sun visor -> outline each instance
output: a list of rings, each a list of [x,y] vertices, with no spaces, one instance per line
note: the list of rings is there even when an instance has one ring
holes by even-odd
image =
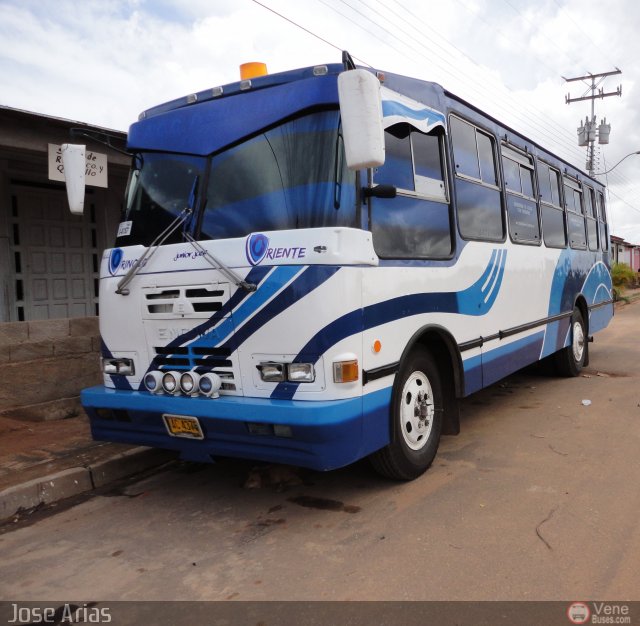
[[[430,133],[434,128],[441,127],[446,131],[445,115],[417,101],[402,95],[383,86],[381,90],[383,118],[383,126],[385,129],[396,124],[403,123],[409,124],[424,133]]]
[[[324,76],[302,80],[292,83],[251,91],[180,107],[137,122],[130,127],[127,146],[131,150],[149,150],[175,152],[206,156],[297,113],[310,108],[338,105],[337,81],[335,76]]]

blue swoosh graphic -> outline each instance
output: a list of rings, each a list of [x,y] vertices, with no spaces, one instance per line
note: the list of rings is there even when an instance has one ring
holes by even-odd
[[[339,270],[341,266],[311,266],[306,268],[294,281],[279,293],[277,298],[272,300],[233,334],[227,341],[217,345],[220,347],[235,350],[266,323],[271,320],[329,279]]]
[[[445,116],[442,114],[427,108],[416,110],[396,101],[388,100],[383,100],[382,103],[383,117],[387,117],[396,115],[422,121],[425,120],[432,124],[438,123],[445,124]]]
[[[243,323],[279,291],[283,286],[304,269],[302,266],[279,266],[270,274],[264,284],[248,298],[244,300],[238,308],[234,310],[231,316],[224,319],[215,328],[219,344],[226,339]],[[191,345],[198,346],[203,344],[208,345],[212,342],[204,335],[194,341]]]
[[[611,298],[611,280],[608,268],[603,262],[597,259],[598,253],[588,254],[568,248],[562,251],[557,262],[552,283],[548,311],[549,316],[573,311],[575,295],[582,293],[585,297],[589,305],[605,301]],[[540,357],[547,356],[564,347],[570,322],[569,318],[548,324]]]
[[[296,357],[293,362],[308,361],[310,355],[316,359],[339,341],[354,334],[406,317],[434,312],[443,313],[456,313],[473,316],[484,316],[492,307],[498,295],[504,275],[507,251],[494,249],[486,269],[480,277],[468,288],[460,292],[441,292],[414,294],[398,297],[365,307],[361,310],[352,311],[335,320],[322,329],[311,338]],[[279,383],[271,394],[272,398],[291,399],[298,388],[298,383]]]
[[[232,311],[235,308],[251,295],[257,294],[260,290],[260,284],[268,274],[271,268],[267,266],[260,266],[252,269],[245,278],[246,281],[258,285],[258,290],[253,294],[243,289],[238,289],[224,305],[207,320],[166,344],[167,348],[182,346],[208,332],[218,323],[225,320]],[[160,368],[156,360],[161,357],[157,356],[152,359],[145,373],[145,374],[152,370]],[[144,374],[139,385],[139,390],[145,390],[144,386]],[[123,387],[116,385],[117,389]]]
[[[266,323],[333,276],[341,268],[337,266],[280,266],[268,275],[263,284],[249,298],[247,292],[239,289],[223,308],[202,324],[170,342],[166,347],[176,347],[186,345],[216,347],[234,351]],[[258,282],[257,277],[266,274],[268,270],[265,266],[251,270],[246,280],[254,279],[250,282]],[[166,354],[153,359],[146,372],[159,368],[157,358],[166,358]],[[231,318],[222,318],[245,299],[246,300],[239,309],[239,319],[237,311],[233,312]],[[238,319],[249,320],[234,332]],[[281,292],[260,310],[261,306],[281,289]],[[143,381],[138,388],[144,390]],[[295,278],[287,287],[281,288]],[[214,326],[220,321],[219,327]]]

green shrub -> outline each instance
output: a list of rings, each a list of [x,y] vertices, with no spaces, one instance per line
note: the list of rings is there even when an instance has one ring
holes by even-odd
[[[624,288],[624,287],[634,283],[636,277],[634,272],[628,264],[624,263],[615,263],[612,265],[611,272],[612,282],[614,286]]]
[[[635,273],[629,265],[625,263],[613,263],[611,270],[611,274],[613,286],[613,296],[615,301],[624,300],[622,301],[627,301],[623,294],[626,287],[635,284],[636,277]]]

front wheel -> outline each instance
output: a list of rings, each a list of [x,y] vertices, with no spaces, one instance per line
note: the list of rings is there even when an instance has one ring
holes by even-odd
[[[555,356],[556,367],[558,372],[561,376],[574,377],[579,375],[585,363],[587,355],[587,337],[586,326],[582,315],[579,309],[575,309],[572,314],[570,332],[571,338],[570,345],[557,352]]]
[[[392,440],[390,444],[370,456],[371,463],[376,470],[383,475],[398,480],[412,480],[426,471],[433,461],[437,451],[442,429],[443,407],[443,395],[439,372],[430,353],[423,349],[417,349],[412,352],[401,367],[394,384],[390,412]]]

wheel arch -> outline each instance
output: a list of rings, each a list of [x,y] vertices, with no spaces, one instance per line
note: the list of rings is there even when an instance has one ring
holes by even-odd
[[[587,336],[589,332],[589,308],[585,296],[581,293],[577,295],[574,304],[574,309],[578,309],[582,316],[585,326]]]

